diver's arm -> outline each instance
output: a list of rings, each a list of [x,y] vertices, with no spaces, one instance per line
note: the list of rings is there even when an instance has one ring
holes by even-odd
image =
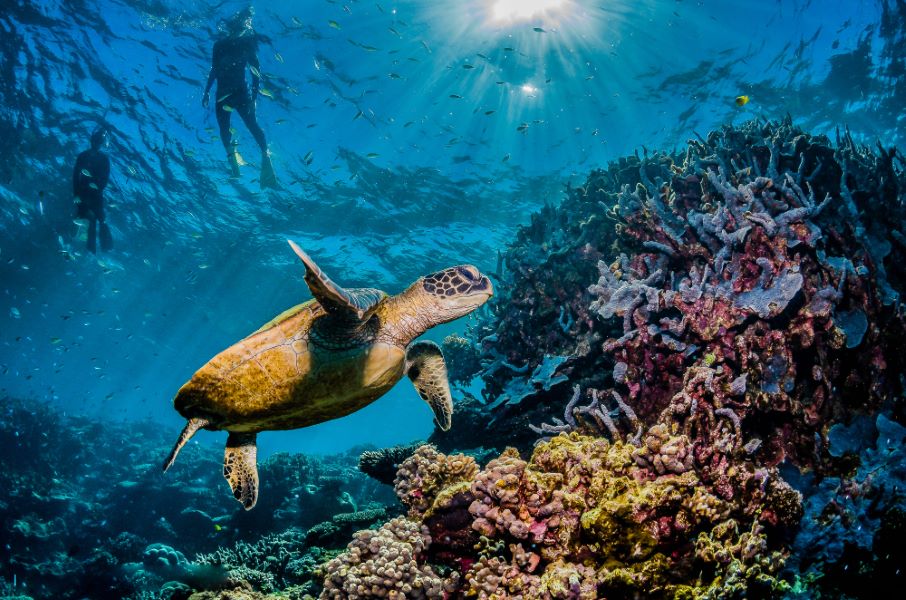
[[[79,184],[81,179],[81,172],[84,167],[84,160],[85,152],[79,154],[75,162],[72,179],[73,181],[73,196],[78,198],[80,188]]]
[[[80,162],[81,154],[77,159],[74,166],[73,171],[72,177],[73,191],[73,197],[78,196],[78,185],[80,166]]]

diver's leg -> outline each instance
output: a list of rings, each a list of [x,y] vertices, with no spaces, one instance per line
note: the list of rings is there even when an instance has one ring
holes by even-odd
[[[248,101],[239,105],[236,109],[251,134],[261,149],[262,154],[266,154],[267,150],[267,146],[265,134],[257,121],[254,102]]]
[[[265,135],[256,118],[255,107],[254,103],[250,101],[241,105],[237,110],[246,126],[260,147],[262,155],[261,164],[261,172],[259,181],[262,188],[279,188],[268,150]]]
[[[221,140],[223,144],[230,164],[232,177],[239,177],[239,169],[238,158],[236,154],[235,146],[233,145],[232,134],[230,130],[230,123],[231,117],[230,113],[224,109],[223,103],[218,102],[215,110],[217,122],[219,127]]]
[[[89,227],[86,247],[89,252],[96,253],[97,220],[92,217],[89,220]]]
[[[104,211],[103,198],[101,198],[98,203],[95,212],[98,218],[99,224],[99,237],[101,250],[107,252],[113,249],[113,239],[109,227],[106,223],[105,215]]]
[[[230,123],[231,117],[230,113],[224,109],[224,104],[218,102],[216,106],[215,113],[222,143],[228,154],[230,152],[232,145],[232,135],[230,131]]]

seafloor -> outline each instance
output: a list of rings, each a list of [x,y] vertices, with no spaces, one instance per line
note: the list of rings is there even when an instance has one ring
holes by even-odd
[[[12,598],[232,598],[867,598],[903,586],[906,524],[904,434],[904,320],[906,163],[902,154],[881,144],[873,148],[857,145],[845,131],[832,141],[785,122],[753,121],[693,138],[683,150],[628,156],[589,173],[583,186],[567,189],[561,203],[536,213],[499,258],[495,299],[463,335],[446,338],[444,349],[459,399],[450,432],[436,431],[426,445],[357,451],[322,459],[280,453],[262,464],[258,507],[245,513],[224,490],[220,453],[196,444],[187,447],[178,467],[162,478],[159,466],[173,439],[152,424],[118,425],[62,416],[50,407],[6,397],[0,422],[3,597]]]

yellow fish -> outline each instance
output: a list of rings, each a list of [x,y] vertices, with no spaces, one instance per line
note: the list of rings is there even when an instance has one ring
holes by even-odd
[[[216,524],[214,525],[215,531],[219,531],[218,532],[222,530],[222,526],[218,524]]]
[[[328,23],[330,27],[334,28],[339,30],[341,27],[336,21],[330,20],[329,19]]]
[[[262,88],[258,91],[261,95],[269,98],[274,99],[274,94],[269,89],[265,88]]]
[[[735,104],[740,107],[744,106],[748,103],[750,99],[749,96],[745,95],[740,95],[735,98]]]

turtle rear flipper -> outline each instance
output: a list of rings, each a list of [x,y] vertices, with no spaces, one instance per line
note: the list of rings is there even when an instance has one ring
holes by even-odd
[[[180,450],[198,430],[210,424],[209,420],[201,418],[191,418],[187,423],[177,440],[173,448],[164,463],[163,470],[165,472],[173,465]]]
[[[256,461],[257,456],[256,433],[241,433],[231,432],[228,437],[225,450],[223,473],[231,488],[234,496],[243,506],[248,511],[255,506],[257,499],[259,482]]]
[[[436,343],[426,340],[417,342],[409,346],[406,357],[406,372],[421,398],[426,401],[433,410],[437,424],[443,431],[447,431],[451,427],[453,406],[444,358],[440,348]]]

